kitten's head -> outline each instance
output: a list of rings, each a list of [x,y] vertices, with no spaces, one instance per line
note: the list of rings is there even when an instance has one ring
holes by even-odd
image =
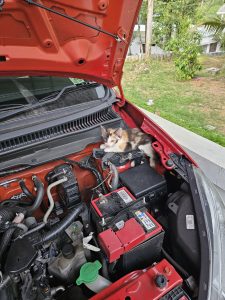
[[[106,129],[105,127],[101,126],[101,132],[104,142],[107,147],[112,147],[118,143],[118,142],[122,137],[122,128],[110,128]]]

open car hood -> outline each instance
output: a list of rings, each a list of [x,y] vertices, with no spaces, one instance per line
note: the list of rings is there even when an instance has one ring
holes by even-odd
[[[5,0],[0,16],[0,76],[13,75],[51,75],[58,76],[77,77],[102,83],[110,87],[120,85],[122,70],[127,51],[132,35],[133,29],[141,4],[142,0],[85,0],[81,1],[61,0],[45,0],[41,1],[37,0],[32,1],[20,0]],[[80,21],[92,26],[91,28],[79,23]],[[65,18],[66,14],[70,19]]]

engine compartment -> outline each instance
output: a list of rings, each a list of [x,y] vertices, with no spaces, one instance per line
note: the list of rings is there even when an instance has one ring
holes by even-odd
[[[50,299],[150,299],[195,299],[197,296],[200,267],[200,250],[196,219],[190,190],[187,182],[176,169],[165,169],[162,162],[154,169],[149,166],[149,162],[142,152],[137,150],[126,153],[105,153],[99,147],[102,141],[90,145],[80,152],[43,165],[1,178],[0,183],[0,268],[1,272],[0,299]]]

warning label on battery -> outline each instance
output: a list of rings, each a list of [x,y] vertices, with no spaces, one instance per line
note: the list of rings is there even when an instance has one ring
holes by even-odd
[[[133,201],[129,194],[124,190],[121,190],[117,192],[123,201],[127,204]]]
[[[138,219],[143,225],[147,231],[151,231],[151,230],[155,229],[156,225],[153,222],[148,216],[145,212],[139,211],[135,211],[135,214]]]

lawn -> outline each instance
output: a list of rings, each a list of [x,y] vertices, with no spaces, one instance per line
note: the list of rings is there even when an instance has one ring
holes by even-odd
[[[172,61],[159,61],[155,60],[126,62],[124,69],[123,84],[126,98],[139,106],[159,115],[164,118],[188,129],[225,147],[225,56],[215,57],[208,57],[202,56],[200,58],[203,68],[192,81],[180,81],[176,80],[174,65]],[[210,75],[205,69],[210,67],[218,67],[222,69],[219,75]],[[150,106],[147,103],[149,99],[152,99],[154,104]]]

